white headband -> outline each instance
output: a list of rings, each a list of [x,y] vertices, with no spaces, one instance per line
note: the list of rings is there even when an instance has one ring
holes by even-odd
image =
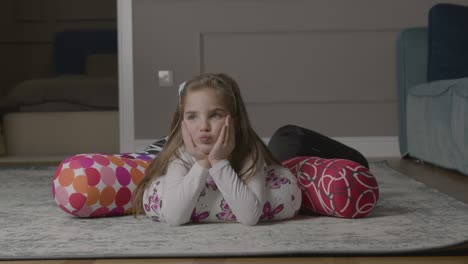
[[[179,85],[179,87],[178,91],[179,97],[180,97],[184,89],[187,82],[185,81]]]

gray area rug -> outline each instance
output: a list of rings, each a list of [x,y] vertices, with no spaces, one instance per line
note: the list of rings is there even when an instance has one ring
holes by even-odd
[[[384,162],[371,163],[371,169],[377,178],[381,192],[381,197],[375,210],[366,218],[353,220],[319,216],[299,216],[293,220],[263,224],[251,227],[233,223],[200,224],[172,227],[164,223],[157,223],[145,217],[140,217],[136,219],[132,216],[90,219],[82,219],[69,216],[56,206],[51,194],[51,181],[55,168],[51,167],[0,169],[1,188],[0,193],[0,259],[55,259],[84,258],[173,257],[223,257],[250,256],[346,254],[397,254],[437,249],[466,242],[468,238],[468,205],[452,198],[393,170]]]

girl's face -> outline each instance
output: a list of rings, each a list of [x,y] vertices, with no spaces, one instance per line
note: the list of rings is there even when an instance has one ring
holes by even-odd
[[[183,118],[192,137],[194,143],[204,154],[209,154],[216,142],[220,134],[222,128],[225,123],[225,120],[229,112],[224,103],[222,96],[217,93],[215,89],[209,87],[187,92],[185,100]]]

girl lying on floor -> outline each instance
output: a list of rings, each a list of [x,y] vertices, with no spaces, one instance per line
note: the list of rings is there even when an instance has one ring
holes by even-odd
[[[115,155],[84,154],[67,159],[60,165],[54,178],[54,197],[61,208],[71,214],[83,217],[112,216],[132,213],[136,215],[144,214],[156,221],[163,221],[175,226],[198,222],[237,222],[247,225],[255,225],[260,221],[283,220],[293,218],[299,211],[348,218],[364,217],[374,208],[378,198],[378,185],[368,168],[367,160],[356,151],[319,134],[294,126],[286,126],[277,131],[267,147],[252,128],[247,113],[238,85],[232,78],[224,74],[204,74],[193,78],[179,86],[179,102],[173,118],[170,135],[156,150],[149,148],[143,153]],[[291,131],[296,135],[307,135],[309,139],[321,139],[320,143],[303,142],[295,145],[310,147],[310,152],[290,151],[296,137],[291,136]],[[336,156],[330,156],[329,152],[335,152]]]

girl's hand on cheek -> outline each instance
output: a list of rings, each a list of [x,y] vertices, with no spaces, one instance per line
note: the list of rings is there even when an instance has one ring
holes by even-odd
[[[193,141],[192,137],[185,123],[185,121],[182,121],[181,126],[182,124],[182,135],[186,152],[187,152],[194,157],[197,161],[207,159],[208,156],[201,151],[201,150],[197,148]]]
[[[218,161],[228,158],[231,153],[234,149],[235,145],[235,131],[231,121],[231,117],[228,115],[225,120],[225,123],[222,128],[219,136],[216,142],[208,156],[209,161],[213,167]]]

